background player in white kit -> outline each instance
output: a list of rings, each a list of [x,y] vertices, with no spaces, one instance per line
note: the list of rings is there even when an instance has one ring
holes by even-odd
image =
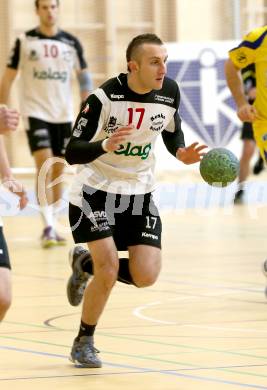
[[[109,80],[91,94],[76,121],[71,139],[66,151],[66,160],[72,164],[81,164],[75,178],[70,195],[69,218],[75,243],[87,243],[91,253],[77,246],[71,254],[73,273],[69,280],[67,290],[70,303],[75,306],[80,303],[89,274],[94,275],[85,291],[80,329],[72,347],[71,359],[76,365],[84,367],[101,367],[101,362],[97,355],[93,340],[94,331],[112,289],[117,279],[125,283],[141,287],[151,286],[156,280],[161,268],[161,220],[153,200],[152,192],[155,188],[154,170],[155,166],[155,143],[158,136],[162,135],[164,143],[171,154],[186,165],[200,161],[205,146],[197,143],[185,147],[184,138],[178,111],[180,100],[179,88],[176,82],[166,77],[167,50],[163,43],[155,34],[145,34],[136,37],[130,42],[126,54],[129,72]],[[128,250],[129,258],[118,258],[118,250]]]
[[[12,131],[16,129],[19,121],[19,114],[14,110],[4,107],[0,107],[0,175],[3,185],[9,190],[19,196],[20,200],[19,205],[21,209],[25,207],[28,200],[24,188],[13,176],[10,167],[5,148],[4,141],[2,134]],[[3,224],[0,216],[0,321],[3,319],[11,303],[11,266],[6,242],[3,231]]]
[[[70,34],[59,29],[57,24],[59,4],[58,0],[36,0],[35,5],[37,14],[40,22],[38,27],[26,32],[17,38],[0,86],[0,103],[6,103],[9,95],[11,86],[19,70],[20,74],[20,108],[28,138],[30,148],[34,158],[37,172],[37,180],[42,165],[47,159],[55,156],[64,157],[66,145],[70,136],[73,117],[71,80],[73,70],[75,70],[79,81],[82,101],[86,99],[92,87],[91,80],[83,54],[83,50],[77,38]],[[37,195],[44,223],[44,230],[42,236],[42,247],[48,247],[58,244],[64,244],[65,240],[57,234],[54,228],[56,216],[62,196],[62,181],[48,189],[49,184],[59,178],[64,168],[64,161],[60,162],[56,161],[52,166],[47,177],[36,181]]]

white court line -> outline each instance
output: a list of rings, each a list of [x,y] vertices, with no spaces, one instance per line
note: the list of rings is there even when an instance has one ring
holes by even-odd
[[[137,307],[133,311],[133,315],[141,319],[152,322],[157,323],[168,325],[177,325],[185,327],[193,327],[214,330],[236,331],[241,332],[249,332],[266,333],[267,330],[255,330],[251,328],[250,329],[230,328],[204,325],[182,324],[177,322],[171,321],[166,321],[142,314],[142,312],[150,307],[158,305],[162,305],[167,302],[176,301],[193,300],[200,299],[204,297],[213,297],[214,295],[210,295],[206,294],[206,295],[197,296],[193,296],[174,298],[169,299],[165,301],[157,301],[153,302]],[[225,291],[226,292],[221,292],[215,295],[215,297],[227,295],[233,292]]]
[[[154,317],[145,316],[140,312],[152,306],[161,305],[165,303],[161,301],[155,301],[157,302],[152,302],[145,305],[141,306],[138,307],[133,310],[133,314],[137,317],[145,320],[157,323],[165,324],[170,325],[174,325],[178,324],[177,322],[165,321],[153,318]],[[191,297],[179,297],[181,298],[176,298],[168,300],[169,301],[184,300],[188,300],[193,298]]]

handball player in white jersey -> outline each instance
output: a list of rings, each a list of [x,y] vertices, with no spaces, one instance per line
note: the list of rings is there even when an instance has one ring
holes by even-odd
[[[28,143],[36,165],[36,191],[44,226],[42,237],[42,247],[49,247],[59,244],[65,244],[65,240],[55,231],[56,217],[60,209],[60,202],[63,190],[61,180],[49,188],[49,184],[53,182],[63,174],[64,164],[63,158],[65,154],[65,150],[71,131],[73,116],[71,79],[75,70],[80,87],[81,101],[85,100],[92,88],[91,80],[83,54],[82,46],[76,37],[60,29],[57,24],[59,7],[59,0],[35,0],[36,14],[39,18],[39,26],[20,35],[16,40],[1,82],[0,91],[0,103],[6,103],[9,95],[12,84],[18,73],[20,86],[20,110],[27,133]],[[45,177],[39,177],[40,170],[45,162],[51,157],[57,157]]]

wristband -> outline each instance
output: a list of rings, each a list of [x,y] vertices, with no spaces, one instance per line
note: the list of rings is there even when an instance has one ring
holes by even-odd
[[[107,148],[107,146],[108,138],[107,138],[103,140],[101,144],[102,149],[106,152],[110,152],[109,151]]]

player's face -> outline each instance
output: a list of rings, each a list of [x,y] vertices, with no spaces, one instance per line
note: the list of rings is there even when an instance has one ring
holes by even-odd
[[[144,88],[148,92],[153,89],[157,90],[161,89],[166,73],[167,50],[164,45],[150,44],[144,44],[140,49],[140,51],[137,56],[137,68],[136,75],[139,82]]]
[[[38,15],[40,20],[40,24],[44,25],[47,27],[53,26],[57,23],[58,13],[58,5],[56,0],[39,0],[39,5],[37,11],[36,9],[37,15]]]

